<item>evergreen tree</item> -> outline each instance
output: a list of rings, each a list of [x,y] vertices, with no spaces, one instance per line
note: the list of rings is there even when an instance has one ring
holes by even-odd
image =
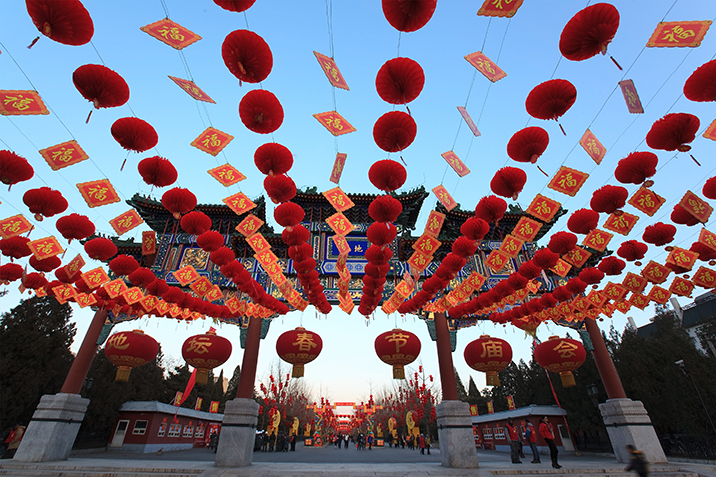
[[[70,348],[76,333],[75,324],[69,322],[73,312],[68,304],[61,305],[53,298],[42,298],[34,297],[22,301],[14,308],[0,317],[0,342],[2,346],[2,358],[0,362],[0,407],[2,411],[0,418],[0,426],[4,428],[18,421],[28,422],[43,395],[59,393],[73,360]]]
[[[468,393],[467,393],[459,375],[456,369],[454,369],[455,379],[456,380],[458,400],[465,402],[468,402]]]
[[[232,400],[236,398],[236,395],[240,378],[240,365],[237,365],[234,371],[232,376],[229,381],[226,392],[224,396],[223,402],[220,408],[223,412],[223,406],[226,401]]]
[[[478,404],[482,398],[471,375],[469,379],[468,390],[468,399],[467,401],[471,404]]]

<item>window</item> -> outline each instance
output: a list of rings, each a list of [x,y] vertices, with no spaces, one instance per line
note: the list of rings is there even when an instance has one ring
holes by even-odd
[[[506,440],[506,438],[504,428],[500,427],[496,427],[494,430],[494,433],[495,439],[501,439]]]
[[[484,428],[483,431],[483,435],[484,439],[489,439],[491,440],[493,438],[492,429],[488,428]]]
[[[203,438],[205,434],[205,428],[203,427],[198,427],[196,430],[195,435],[194,437],[198,439]]]
[[[159,428],[157,436],[160,437],[164,437],[165,435],[167,425],[166,423],[162,423]]]
[[[193,426],[186,425],[184,428],[183,435],[183,437],[188,438],[186,437],[191,438],[193,435],[193,430],[194,430]]]
[[[181,429],[181,425],[177,424],[171,424],[170,429],[169,427],[168,437],[179,437],[180,435]]]
[[[148,420],[137,420],[134,425],[133,429],[132,434],[137,435],[145,435],[148,424]]]

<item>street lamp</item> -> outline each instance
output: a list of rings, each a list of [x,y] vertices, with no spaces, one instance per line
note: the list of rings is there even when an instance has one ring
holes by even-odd
[[[590,384],[586,389],[587,393],[591,400],[594,406],[598,408],[599,405],[598,396],[599,391],[597,386],[594,384]]]
[[[693,378],[686,367],[683,359],[682,359],[675,362],[675,364],[679,366],[681,370],[685,375],[689,377],[696,391],[698,397],[705,412],[707,416],[711,426],[714,432],[714,435],[716,435],[716,427],[712,419],[704,402],[697,386]]]

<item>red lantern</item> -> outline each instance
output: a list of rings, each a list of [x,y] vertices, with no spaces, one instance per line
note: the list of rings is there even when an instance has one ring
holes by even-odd
[[[75,86],[83,97],[92,103],[96,109],[122,106],[128,101],[130,92],[127,84],[123,78],[116,72],[102,65],[89,64],[78,67],[73,74],[73,81]]]
[[[259,89],[248,92],[241,100],[239,106],[239,113],[242,123],[251,131],[261,134],[267,134],[276,131],[282,124],[284,117],[284,111],[279,101],[274,94],[265,90]]]
[[[101,261],[107,261],[118,253],[118,249],[110,239],[104,238],[96,238],[86,242],[83,247],[90,258]]]
[[[542,83],[534,88],[529,94],[526,100],[526,107],[528,114],[538,119],[548,120],[551,119],[556,120],[570,109],[576,100],[577,92],[573,84],[566,80],[558,79],[554,79]]]
[[[161,187],[167,186],[173,184],[177,179],[178,175],[176,170],[172,163],[168,160],[159,156],[155,156],[146,158],[139,162],[138,166],[138,170],[145,183],[152,186]]]
[[[68,208],[68,202],[59,191],[51,189],[48,186],[35,189],[31,189],[26,192],[23,197],[23,201],[28,207],[30,211],[35,214],[35,220],[42,221],[44,217],[50,217],[63,212]]]
[[[665,224],[661,222],[658,222],[645,228],[642,238],[646,242],[658,246],[662,246],[673,241],[676,231],[676,227],[670,224]]]
[[[307,330],[302,327],[297,327],[296,329],[287,331],[280,335],[276,343],[276,351],[281,359],[293,365],[292,374],[292,378],[299,378],[304,376],[304,365],[316,359],[322,350],[322,340],[318,334]]]
[[[568,220],[567,226],[570,231],[577,234],[587,234],[598,226],[599,217],[599,213],[590,209],[579,209],[572,213],[572,214]]]
[[[590,207],[597,212],[610,214],[623,207],[626,203],[628,196],[628,192],[624,187],[617,186],[606,185],[594,191],[590,204]]]
[[[34,176],[34,170],[26,159],[8,150],[0,150],[0,181],[4,184],[11,186],[19,182],[28,180]]]
[[[26,3],[29,14],[38,30],[47,37],[62,44],[77,46],[86,44],[91,40],[94,30],[92,19],[87,11],[79,0],[65,0],[61,1],[45,0],[27,0]]]
[[[212,252],[217,250],[224,245],[225,239],[223,235],[216,231],[212,230],[209,230],[197,236],[196,241],[197,245],[203,250],[207,252]]]
[[[237,12],[242,12],[248,9],[254,4],[256,0],[214,0],[215,3],[222,8],[228,11]]]
[[[188,213],[181,218],[180,225],[185,232],[190,235],[201,235],[211,229],[212,221],[210,217],[203,213],[198,211],[193,211]]]
[[[264,80],[270,74],[273,64],[273,57],[269,47],[262,37],[248,30],[236,30],[227,35],[222,45],[222,56],[229,71],[241,81],[249,83],[258,83]]]
[[[658,163],[658,157],[654,154],[650,152],[634,152],[619,161],[614,173],[617,180],[624,184],[641,184],[648,178],[653,176],[656,172],[656,167]]]
[[[23,274],[23,268],[19,264],[9,263],[4,265],[0,266],[0,282],[6,285],[10,282],[17,280],[21,278]]]
[[[381,334],[375,339],[375,350],[380,360],[393,366],[393,379],[405,379],[405,375],[404,366],[413,362],[420,353],[421,345],[420,341],[416,335],[408,331],[400,329],[395,329]]]
[[[305,218],[305,212],[301,206],[292,202],[285,202],[275,208],[274,213],[274,217],[278,224],[284,227],[295,227]]]
[[[392,111],[381,116],[376,122],[373,129],[373,134],[376,144],[382,149],[387,152],[398,152],[403,150],[409,146],[414,141],[417,131],[417,127],[413,118],[407,113],[400,111]]]
[[[503,217],[507,209],[507,202],[500,198],[495,196],[486,196],[481,198],[475,209],[475,216],[483,220],[488,223],[495,223]]]
[[[63,237],[70,242],[74,239],[78,240],[82,240],[94,234],[95,230],[94,224],[90,221],[88,217],[74,213],[60,218],[56,222],[56,227]]]
[[[716,101],[716,60],[711,60],[695,70],[687,80],[684,86],[684,94],[689,100],[694,101],[703,102]]]
[[[622,243],[617,251],[617,255],[628,261],[632,261],[639,260],[643,259],[649,247],[645,244],[636,240],[629,240]],[[635,265],[639,266],[639,262]]]
[[[17,259],[31,255],[32,253],[28,245],[31,239],[21,236],[16,236],[0,240],[0,250],[3,255],[10,257],[12,259]]]
[[[230,357],[232,350],[232,346],[229,340],[217,335],[213,330],[209,330],[208,332],[202,335],[196,335],[189,338],[182,344],[182,355],[186,362],[197,369],[196,380],[196,384],[207,384],[208,378],[209,370],[217,367],[226,362]]]
[[[134,330],[116,333],[109,338],[105,347],[105,353],[110,362],[119,367],[116,374],[115,381],[123,382],[127,382],[130,375],[131,369],[145,364],[156,358],[159,350],[159,345],[153,338],[145,334],[140,330]]]
[[[413,32],[423,27],[431,18],[435,10],[437,4],[437,0],[382,0],[382,6],[384,14],[388,22],[396,29],[403,32]]]
[[[265,175],[275,175],[287,173],[291,168],[293,164],[293,156],[289,149],[278,143],[272,142],[263,145],[256,149],[254,156],[254,162],[258,169]]]
[[[29,264],[36,270],[40,272],[49,272],[57,268],[61,265],[61,259],[56,256],[49,257],[42,260],[38,260],[33,254],[29,260]]]
[[[135,270],[128,275],[129,280],[133,286],[142,287],[147,287],[151,283],[157,279],[155,275],[149,268],[140,267]]]
[[[704,196],[710,199],[716,199],[716,177],[710,177],[705,183],[702,190]]]
[[[565,255],[575,248],[578,240],[574,234],[564,231],[560,231],[551,236],[548,247],[551,251],[560,255]]]
[[[650,148],[671,151],[677,150],[683,152],[689,151],[692,147],[687,144],[693,141],[700,125],[700,121],[696,116],[685,113],[671,113],[656,121],[652,126],[646,137],[647,144]]]
[[[624,261],[612,256],[603,258],[597,267],[601,271],[606,275],[615,276],[621,274],[626,265]]]
[[[392,104],[406,104],[417,98],[423,89],[425,78],[423,70],[418,63],[409,58],[399,57],[387,61],[381,68],[378,73],[376,79],[376,88],[378,93],[383,100]]]
[[[187,189],[176,187],[165,192],[161,199],[162,204],[167,210],[173,214],[174,218],[180,219],[181,215],[194,209],[198,203],[195,195]]]
[[[615,7],[606,3],[599,3],[587,7],[576,14],[567,24],[563,30],[560,38],[559,47],[560,51],[565,58],[574,61],[581,61],[593,57],[599,53],[606,54],[607,47],[614,37],[619,26],[619,13]]]
[[[571,387],[576,385],[572,372],[580,367],[584,362],[586,358],[586,352],[584,346],[578,341],[566,338],[560,338],[557,336],[551,336],[548,341],[543,342],[536,347],[534,353],[534,357],[539,365],[549,371],[559,373],[561,378],[563,387]]]
[[[518,162],[529,162],[534,164],[546,149],[549,143],[549,135],[545,130],[539,127],[528,127],[517,132],[512,136],[507,146],[507,152],[510,158]]]
[[[498,170],[497,170],[490,184],[491,189],[494,193],[503,197],[507,197],[516,200],[519,194],[522,190],[526,182],[527,178],[526,174],[522,169],[511,167],[504,167]]]
[[[130,274],[139,268],[139,264],[135,258],[129,255],[124,255],[124,254],[116,257],[109,262],[109,267],[116,275],[121,276],[125,276]]]
[[[148,123],[138,118],[132,117],[121,118],[114,122],[111,128],[111,133],[115,140],[125,149],[137,152],[143,152],[157,145],[158,140],[158,136],[154,128]]]
[[[498,373],[506,368],[512,362],[512,349],[508,342],[502,339],[490,337],[489,335],[483,335],[478,339],[473,341],[467,345],[464,351],[464,357],[468,365],[475,370],[486,373],[486,383],[490,386],[500,386]]]
[[[372,184],[379,189],[386,192],[390,192],[398,189],[403,185],[407,177],[407,173],[404,167],[396,161],[386,159],[375,162],[369,169],[369,179]]]

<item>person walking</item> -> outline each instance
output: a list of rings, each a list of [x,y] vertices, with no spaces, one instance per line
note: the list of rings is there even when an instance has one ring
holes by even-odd
[[[273,452],[276,444],[276,436],[275,431],[272,431],[272,432],[269,437],[268,444],[268,450],[269,452]]]
[[[425,436],[425,448],[427,452],[428,455],[430,455],[430,452],[431,440],[428,433]]]
[[[539,428],[539,433],[542,438],[546,441],[550,450],[550,456],[552,463],[552,468],[558,469],[562,467],[562,466],[558,464],[558,450],[554,442],[554,436],[553,427],[546,415],[541,420]]]
[[[348,434],[347,433],[344,437],[344,440],[346,451],[349,447],[350,435]]]
[[[529,445],[531,449],[533,455],[533,459],[530,463],[541,463],[539,452],[537,445],[537,434],[532,424],[529,420],[526,420],[526,438]]]
[[[296,445],[296,441],[297,437],[296,434],[292,434],[290,438],[290,443],[291,451],[295,451]]]
[[[511,460],[513,464],[522,463],[519,456],[519,435],[517,429],[514,425],[514,422],[512,418],[509,418],[506,423],[505,430],[506,437],[510,447],[510,454]]]
[[[419,444],[420,452],[423,456],[425,453],[425,436],[422,434],[420,434],[419,439]]]
[[[374,440],[373,434],[372,433],[368,435],[367,440],[368,450],[372,450],[372,447]]]
[[[625,469],[625,471],[634,471],[641,477],[648,477],[648,468],[647,463],[642,452],[637,450],[634,445],[628,444],[626,448],[630,455],[630,461],[628,465]]]

